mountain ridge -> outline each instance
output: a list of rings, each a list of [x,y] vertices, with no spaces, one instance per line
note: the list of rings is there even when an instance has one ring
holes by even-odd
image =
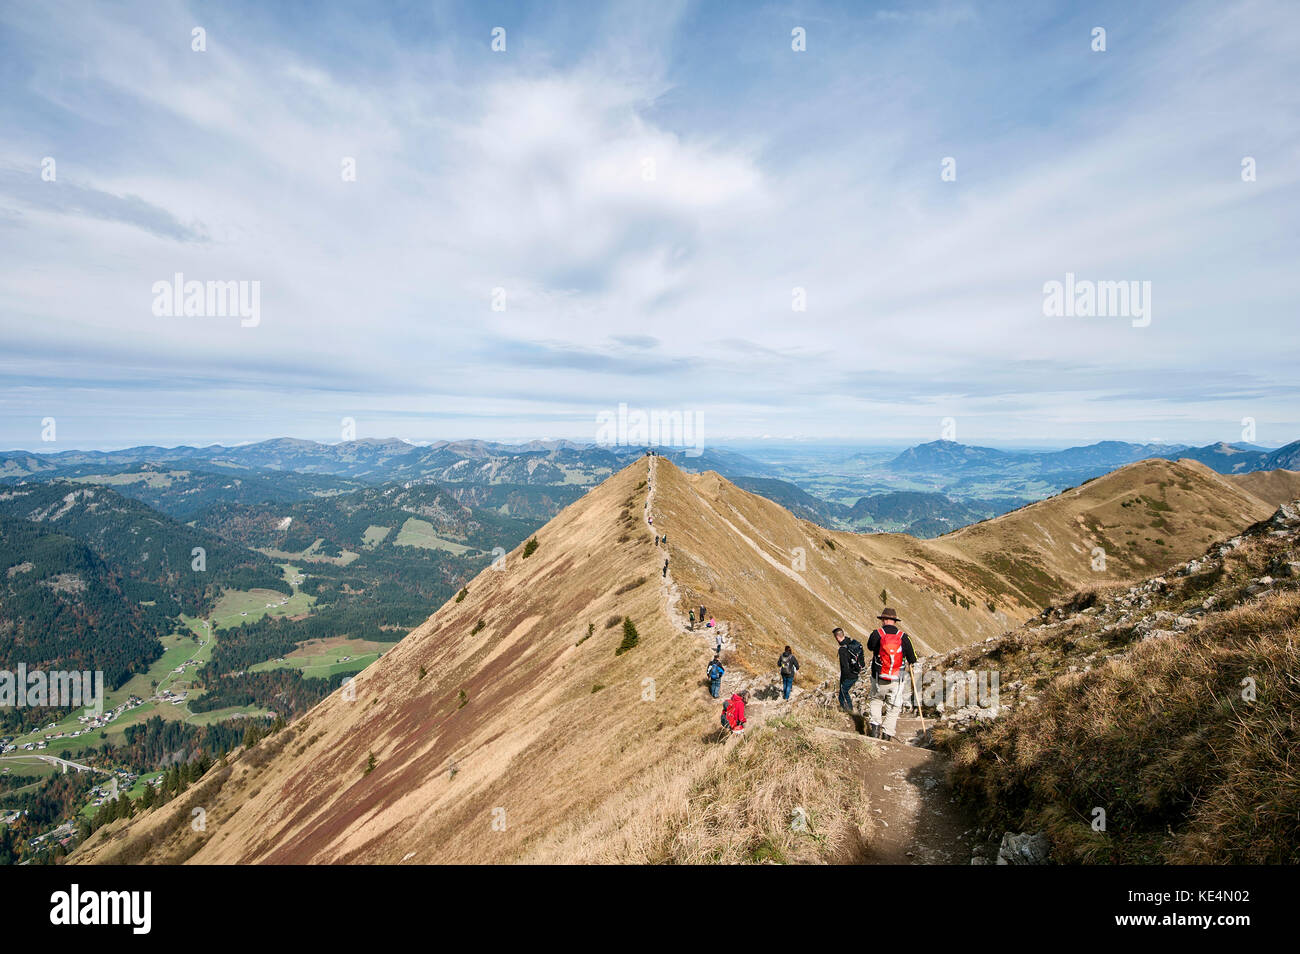
[[[769,670],[782,644],[791,643],[805,666],[799,680],[805,690],[835,673],[831,624],[864,638],[886,589],[922,648],[940,650],[980,641],[1039,611],[1033,594],[1064,595],[1081,580],[1133,578],[1148,550],[1119,554],[1100,575],[1065,542],[1148,522],[1148,510],[1121,503],[1147,496],[1170,507],[1204,497],[1202,512],[1183,518],[1196,528],[1170,546],[1171,558],[1202,549],[1202,537],[1219,525],[1237,531],[1270,512],[1268,506],[1198,463],[1148,461],[981,525],[980,531],[926,541],[891,534],[867,536],[821,529],[709,472],[691,475],[660,459],[654,476],[654,527],[645,522],[649,469],[638,459],[586,494],[537,531],[535,552],[511,551],[500,570],[488,569],[356,679],[354,699],[336,691],[292,726],[234,757],[198,788],[212,834],[197,837],[188,829],[187,800],[134,821],[128,838],[99,832],[73,860],[158,860],[230,863],[497,861],[519,859],[650,777],[668,753],[708,752],[717,706],[701,688],[701,674],[710,651],[705,631],[685,632],[677,621],[701,601],[723,623],[732,681]],[[1004,532],[1024,536],[1022,549],[1000,565],[983,566]],[[672,572],[671,590],[660,570],[666,551]],[[652,540],[667,532],[667,551]]]

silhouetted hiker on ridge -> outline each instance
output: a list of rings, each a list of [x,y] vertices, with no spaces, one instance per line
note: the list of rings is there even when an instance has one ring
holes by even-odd
[[[778,668],[781,674],[783,699],[788,701],[791,694],[794,676],[800,667],[797,659],[793,654],[790,646],[786,645],[784,651],[778,659]]]
[[[894,609],[885,607],[878,618],[883,625],[869,636],[867,646],[873,653],[869,702],[871,724],[869,734],[889,741],[895,735],[903,697],[902,665],[905,659],[909,667],[915,664],[916,656],[909,636],[897,625],[899,621]],[[883,711],[887,703],[887,712]]]
[[[846,637],[842,627],[834,627],[832,634],[839,645],[838,654],[840,666],[840,678],[838,699],[841,709],[854,716],[852,700],[849,693],[865,667],[865,655],[861,643],[852,637]]]

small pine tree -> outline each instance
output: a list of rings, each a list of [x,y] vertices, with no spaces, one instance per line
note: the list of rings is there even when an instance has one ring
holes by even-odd
[[[634,624],[629,617],[625,617],[623,623],[623,639],[620,645],[616,650],[616,655],[620,655],[634,648],[639,643],[639,634]]]
[[[465,599],[468,593],[468,587],[463,587],[458,593],[455,598],[455,602],[459,603]]]
[[[377,762],[375,754],[372,751],[369,755],[366,767],[363,772],[363,776],[367,776],[372,773],[376,766]]]
[[[882,588],[880,595],[880,600],[883,605],[888,605],[889,599],[887,589]]]
[[[535,536],[527,541],[522,552],[522,557],[526,559],[532,555],[539,547],[539,542]]]

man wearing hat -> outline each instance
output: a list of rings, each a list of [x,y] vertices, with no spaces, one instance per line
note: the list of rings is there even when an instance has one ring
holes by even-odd
[[[910,666],[915,664],[916,658],[910,638],[898,625],[899,619],[894,609],[886,606],[878,617],[882,625],[868,637],[867,649],[873,653],[869,701],[870,719],[869,736],[890,740],[895,735],[904,692],[904,682],[902,668],[904,661]]]

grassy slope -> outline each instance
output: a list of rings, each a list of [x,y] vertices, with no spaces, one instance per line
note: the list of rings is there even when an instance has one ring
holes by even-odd
[[[1134,588],[1087,595],[1000,640],[955,654],[940,664],[959,669],[998,669],[1004,685],[1022,683],[1013,714],[963,733],[939,732],[940,745],[955,757],[955,782],[993,829],[1046,831],[1054,843],[1054,858],[1061,862],[1286,863],[1300,862],[1300,776],[1293,770],[1300,753],[1300,579],[1287,575],[1268,585],[1256,582],[1300,558],[1295,525],[1284,537],[1261,532],[1221,557],[1216,550],[1192,572]],[[1090,825],[1096,806],[1106,810],[1107,834],[1094,833]],[[1256,699],[1243,698],[1243,679],[1254,679]]]
[[[1274,506],[1280,506],[1300,497],[1300,471],[1280,470],[1260,471],[1238,475],[1230,475],[1228,479],[1255,496]]]

